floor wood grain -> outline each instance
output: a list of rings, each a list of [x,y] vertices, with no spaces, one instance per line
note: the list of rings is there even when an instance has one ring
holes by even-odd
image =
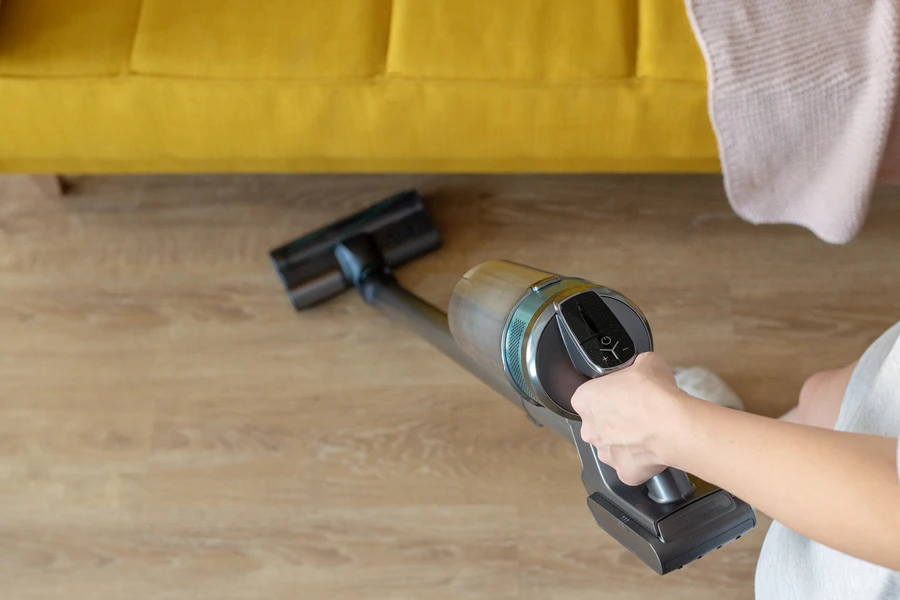
[[[648,315],[660,350],[675,364],[703,364],[717,370],[737,389],[751,409],[772,416],[788,409],[809,373],[849,362],[900,316],[900,207],[895,189],[881,190],[863,235],[847,247],[827,246],[799,227],[752,227],[732,215],[717,177],[623,176],[70,177],[68,196],[50,199],[4,183],[0,212],[0,582],[3,598],[119,599],[124,598],[482,598],[751,599],[754,565],[766,526],[673,575],[659,579],[593,525],[584,505],[577,460],[570,447],[533,427],[498,397],[427,345],[367,308],[351,293],[300,316],[292,311],[267,260],[269,248],[406,187],[425,191],[446,243],[443,249],[399,271],[400,280],[429,300],[444,306],[457,277],[480,260],[503,258],[592,279],[630,295]]]

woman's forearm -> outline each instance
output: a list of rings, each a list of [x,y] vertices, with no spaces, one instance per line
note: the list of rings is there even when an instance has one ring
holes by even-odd
[[[664,463],[690,472],[731,492],[798,533],[847,554],[900,571],[900,482],[897,470],[897,439],[841,432],[779,421],[724,408],[686,396],[680,399],[678,411],[681,425],[660,436],[657,454]]]

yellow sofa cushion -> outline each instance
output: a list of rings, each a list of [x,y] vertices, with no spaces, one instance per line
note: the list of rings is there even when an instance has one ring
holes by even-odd
[[[705,64],[686,16],[684,4],[681,0],[640,0],[637,4],[639,8],[638,17],[638,43],[636,76],[642,78],[652,78],[670,81],[694,82],[704,84],[706,80]]]
[[[717,169],[716,144],[707,116],[704,67],[680,1],[668,0],[270,0],[3,0],[0,17],[0,171],[667,171]]]
[[[505,0],[470,2],[456,0],[395,0],[393,12],[394,29],[388,59],[388,72],[410,76],[434,78],[508,81],[519,80],[548,82],[630,77],[635,69],[636,1],[630,0]]]
[[[391,17],[391,0],[145,0],[131,60],[131,67],[136,73],[215,78],[308,78],[371,77],[383,72]]]
[[[49,77],[116,75],[123,73],[127,68],[141,0],[4,0],[0,10],[0,76]]]

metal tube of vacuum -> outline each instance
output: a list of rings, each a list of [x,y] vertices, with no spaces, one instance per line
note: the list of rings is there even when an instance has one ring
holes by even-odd
[[[376,274],[366,280],[363,294],[369,303],[385,312],[393,320],[402,324],[413,331],[513,403],[522,410],[521,398],[506,382],[504,378],[498,379],[495,374],[480,364],[460,348],[451,334],[448,324],[448,315],[402,287],[391,274]]]

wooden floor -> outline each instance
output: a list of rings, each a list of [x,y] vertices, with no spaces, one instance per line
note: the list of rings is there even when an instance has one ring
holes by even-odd
[[[798,227],[752,227],[732,215],[717,177],[621,176],[559,177],[88,177],[71,179],[67,197],[46,200],[8,183],[0,207],[0,583],[2,598],[124,599],[328,598],[751,599],[754,565],[768,520],[750,535],[666,578],[657,577],[595,527],[586,509],[576,456],[567,445],[533,426],[477,381],[419,340],[375,313],[350,293],[306,314],[294,314],[266,258],[269,248],[403,188],[418,186],[428,197],[446,247],[399,271],[400,280],[435,304],[444,305],[458,276],[477,262],[500,257],[594,280],[630,295],[648,315],[660,350],[673,364],[704,364],[720,372],[753,410],[774,416],[790,408],[806,375],[853,360],[882,331],[900,317],[900,206],[896,190],[881,190],[863,235],[848,247],[829,247]]]

